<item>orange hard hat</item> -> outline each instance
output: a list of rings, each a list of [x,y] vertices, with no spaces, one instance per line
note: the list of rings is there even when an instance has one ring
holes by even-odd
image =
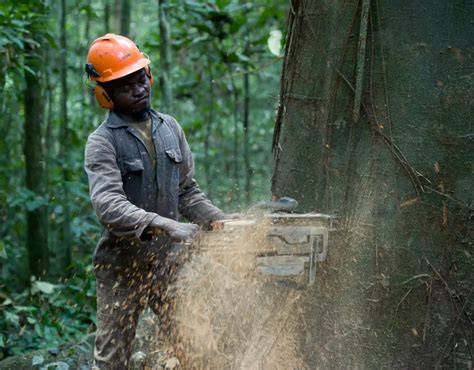
[[[146,67],[151,61],[141,52],[133,41],[123,36],[109,33],[104,36],[100,37],[93,41],[90,47],[87,58],[86,71],[91,79],[100,82],[105,82],[121,78]]]

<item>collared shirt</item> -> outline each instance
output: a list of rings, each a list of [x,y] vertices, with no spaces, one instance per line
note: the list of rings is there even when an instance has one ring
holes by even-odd
[[[151,110],[151,133],[156,152],[156,164],[151,160],[145,147],[141,135],[116,114],[112,110],[108,117],[88,138],[85,150],[85,170],[88,176],[92,204],[99,220],[104,227],[104,231],[96,249],[94,262],[100,264],[118,263],[117,256],[127,249],[127,257],[137,252],[135,245],[143,245],[138,250],[146,249],[140,238],[144,230],[157,215],[174,219],[178,219],[178,212],[191,221],[201,224],[223,218],[224,214],[212,204],[200,189],[194,177],[194,162],[182,128],[173,117]],[[127,260],[126,255],[119,260]]]

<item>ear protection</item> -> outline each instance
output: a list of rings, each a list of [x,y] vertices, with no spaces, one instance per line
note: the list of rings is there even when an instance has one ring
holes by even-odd
[[[111,98],[109,96],[106,91],[101,85],[97,84],[98,85],[94,86],[92,90],[98,103],[102,108],[109,109],[109,110],[113,109],[113,102]]]
[[[93,88],[93,92],[98,103],[101,107],[107,109],[112,110],[114,106],[112,99],[110,97],[106,91],[101,85],[97,84]],[[149,66],[147,66],[143,68],[145,68],[145,72],[150,81],[150,85],[154,85],[154,79],[150,69]]]

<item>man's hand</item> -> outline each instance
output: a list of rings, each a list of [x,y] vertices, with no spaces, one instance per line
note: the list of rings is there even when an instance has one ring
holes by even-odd
[[[233,213],[231,214],[224,214],[224,216],[222,219],[216,220],[213,221],[209,224],[212,230],[219,230],[223,229],[225,222],[231,220],[235,220],[244,218],[243,214],[237,213]]]
[[[148,227],[155,229],[162,230],[171,238],[176,241],[181,241],[185,242],[188,241],[194,237],[200,229],[198,225],[194,224],[187,223],[183,223],[170,219],[158,216],[151,223]]]

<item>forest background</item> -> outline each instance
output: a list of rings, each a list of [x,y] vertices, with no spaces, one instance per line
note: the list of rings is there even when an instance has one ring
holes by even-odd
[[[282,46],[288,1],[282,0],[272,2],[229,0],[200,1],[60,0],[1,1],[0,8],[0,108],[1,112],[0,159],[0,328],[0,359],[41,347],[51,347],[93,331],[95,318],[95,285],[90,258],[101,230],[89,202],[87,179],[83,170],[83,148],[88,135],[107,115],[96,103],[83,69],[90,41],[110,31],[130,36],[152,60],[151,67],[157,81],[152,98],[155,109],[174,115],[184,128],[195,158],[197,178],[202,188],[214,202],[225,210],[237,212],[258,200],[269,199],[272,167],[271,142],[278,99]]]

